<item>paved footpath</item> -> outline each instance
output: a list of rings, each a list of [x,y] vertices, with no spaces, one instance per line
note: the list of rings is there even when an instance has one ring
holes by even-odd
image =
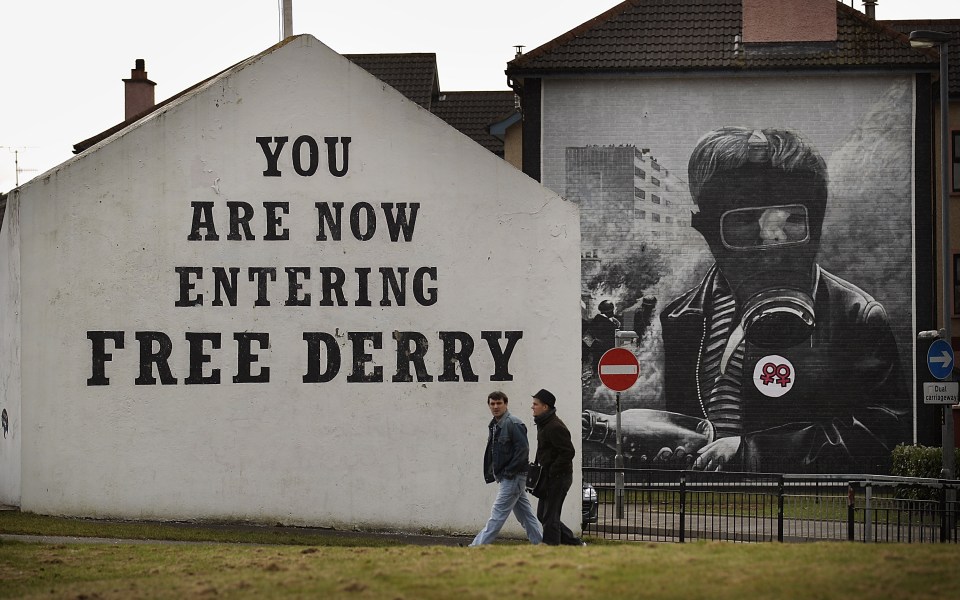
[[[50,536],[15,534],[0,534],[0,540],[50,544],[77,544],[136,545],[151,544],[174,545],[218,544],[239,545],[293,545],[291,544],[275,544],[252,542],[185,541],[175,540],[145,539],[133,539],[69,536]],[[431,546],[435,545],[448,546],[467,545],[472,538],[447,536],[432,536],[397,533],[375,533],[344,531],[325,531],[317,537],[328,536],[373,539],[392,539],[405,544],[423,546]]]
[[[393,540],[404,544],[424,546],[438,545],[449,546],[468,545],[472,539],[473,534],[461,536],[448,536],[419,534],[396,532],[371,532],[322,528],[275,526],[240,524],[220,524],[159,522],[155,524],[179,528],[245,532],[270,532],[317,536],[319,542],[323,537],[356,538],[375,540]],[[113,545],[128,544],[212,544],[223,543],[240,545],[236,542],[152,540],[70,536],[48,536],[13,534],[0,534],[0,540],[18,541],[32,543],[67,544],[109,544]],[[0,510],[17,510],[13,507],[0,507]],[[289,545],[287,544],[275,544],[256,543],[253,545]],[[112,522],[102,521],[106,524]]]
[[[137,545],[154,544],[175,545],[204,544],[221,543],[219,542],[184,541],[160,540],[126,539],[91,537],[57,536],[23,535],[18,534],[0,534],[0,540],[32,543],[55,544],[95,544],[118,545]]]

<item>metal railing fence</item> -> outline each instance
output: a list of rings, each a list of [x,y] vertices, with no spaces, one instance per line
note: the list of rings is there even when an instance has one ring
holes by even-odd
[[[840,540],[871,542],[958,542],[958,505],[956,498],[960,481],[868,475],[781,474],[642,469],[583,468],[584,482],[595,487],[598,499],[597,521],[585,525],[584,534],[608,539],[658,541],[723,540],[739,542]],[[617,474],[623,472],[623,483],[619,491],[616,484]]]

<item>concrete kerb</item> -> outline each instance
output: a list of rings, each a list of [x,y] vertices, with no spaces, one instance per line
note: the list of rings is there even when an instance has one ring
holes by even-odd
[[[99,544],[112,545],[146,545],[150,544],[171,545],[220,544],[224,542],[154,540],[87,537],[26,535],[20,534],[0,534],[0,541],[11,541],[27,543],[50,544],[88,544],[95,545]],[[235,545],[242,545],[240,542]]]

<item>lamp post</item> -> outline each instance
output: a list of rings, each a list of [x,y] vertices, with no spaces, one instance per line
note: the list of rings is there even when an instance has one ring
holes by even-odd
[[[909,32],[910,45],[917,48],[930,48],[937,45],[939,50],[940,86],[940,185],[941,207],[942,313],[943,322],[940,337],[950,344],[951,340],[950,274],[949,209],[948,173],[950,167],[948,149],[948,43],[951,38],[951,34],[933,31],[920,30]],[[952,409],[952,405],[943,405],[942,442],[942,478],[954,479],[954,439]]]

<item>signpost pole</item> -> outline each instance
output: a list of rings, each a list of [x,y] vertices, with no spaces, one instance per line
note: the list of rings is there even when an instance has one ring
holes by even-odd
[[[640,367],[636,357],[631,351],[625,348],[616,347],[605,352],[601,357],[598,364],[598,376],[603,386],[616,393],[616,417],[615,496],[616,516],[619,520],[623,518],[624,475],[624,459],[622,445],[622,421],[621,392],[634,386],[638,380]],[[627,332],[633,335],[634,339],[637,335]]]
[[[616,474],[615,491],[616,513],[618,519],[623,519],[624,474],[623,470],[624,466],[622,447],[621,404],[621,395],[619,391],[616,394],[616,444],[615,467],[617,470]]]
[[[941,424],[942,442],[942,468],[940,476],[943,479],[954,479],[954,449],[952,411],[953,406],[957,401],[960,387],[954,380],[953,373],[955,361],[955,354],[949,341],[949,328],[938,331],[924,331],[917,334],[920,340],[936,338],[927,351],[927,366],[932,376],[939,379],[941,383],[924,383],[924,404],[943,404],[943,420]],[[944,517],[946,526],[951,532],[955,527],[955,518],[954,508],[956,501],[956,489],[946,487],[944,500],[946,504]]]
[[[955,384],[953,374],[955,359],[955,355],[949,340],[949,328],[943,328],[939,332],[929,331],[921,332],[918,337],[922,339],[938,338],[931,344],[927,354],[927,365],[932,376],[946,383],[935,385],[931,390],[936,389],[940,392],[952,391]],[[947,403],[950,399],[932,397],[931,401],[926,399],[928,387],[925,383],[925,403],[938,403],[943,404],[943,408],[941,428],[942,440],[942,465],[941,478],[953,479],[955,466],[953,458],[954,442],[953,438],[952,405]],[[943,318],[949,318],[946,313]],[[937,395],[931,391],[931,396]]]

